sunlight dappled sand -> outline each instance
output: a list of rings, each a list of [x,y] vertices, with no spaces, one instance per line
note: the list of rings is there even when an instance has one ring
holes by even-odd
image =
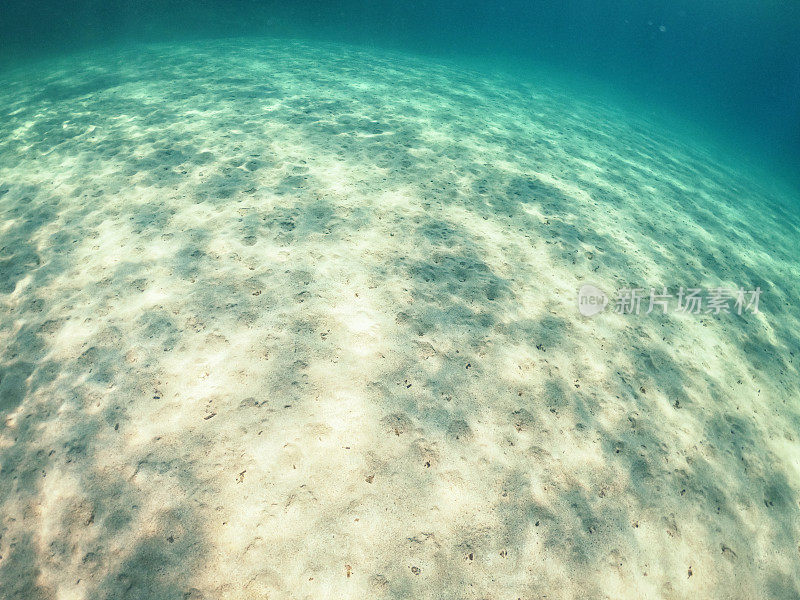
[[[416,59],[337,46],[295,43],[219,42],[165,46],[60,60],[5,75],[0,83],[0,538],[0,586],[8,598],[795,598],[800,594],[798,316],[798,219],[782,198],[696,147],[626,113],[575,99],[557,88],[468,73]],[[624,287],[761,287],[760,314],[578,316],[575,291],[588,279],[609,292]]]

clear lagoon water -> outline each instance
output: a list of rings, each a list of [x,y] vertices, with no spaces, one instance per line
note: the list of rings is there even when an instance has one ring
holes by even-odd
[[[214,598],[800,598],[800,169],[800,4],[775,2],[629,2],[365,3],[151,2],[5,3],[0,7],[0,595],[4,598]]]

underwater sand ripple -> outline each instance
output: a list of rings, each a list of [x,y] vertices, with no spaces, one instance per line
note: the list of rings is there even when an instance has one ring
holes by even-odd
[[[800,594],[798,427],[798,220],[775,195],[723,162],[659,131],[653,124],[549,88],[467,73],[419,60],[337,46],[296,43],[214,42],[67,59],[4,75],[0,99],[0,471],[0,584],[9,598],[320,598],[410,598],[795,597]],[[587,277],[608,291],[628,285],[760,286],[764,292],[760,315],[578,318],[574,292]]]

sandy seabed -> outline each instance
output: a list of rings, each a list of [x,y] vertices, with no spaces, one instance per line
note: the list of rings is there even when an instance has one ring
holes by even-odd
[[[797,598],[800,594],[800,312],[800,222],[790,197],[639,116],[579,99],[552,86],[472,73],[428,61],[332,45],[240,41],[158,46],[67,58],[0,75],[0,596],[11,599],[381,599]],[[591,320],[578,315],[575,290],[588,280],[609,292],[626,287],[762,288],[759,313],[618,315],[609,309]]]

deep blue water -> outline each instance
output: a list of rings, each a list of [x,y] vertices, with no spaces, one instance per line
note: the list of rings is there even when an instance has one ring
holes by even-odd
[[[777,166],[787,177],[800,179],[800,22],[800,2],[772,0],[547,0],[482,2],[446,0],[398,2],[351,0],[339,2],[278,2],[270,0],[127,0],[33,1],[5,0],[0,4],[0,64],[7,67],[19,61],[83,48],[141,41],[245,35],[272,35],[343,41],[447,57],[484,60],[501,69],[550,68],[571,77],[602,84],[614,93],[636,97],[654,109],[685,116],[754,160]]]

